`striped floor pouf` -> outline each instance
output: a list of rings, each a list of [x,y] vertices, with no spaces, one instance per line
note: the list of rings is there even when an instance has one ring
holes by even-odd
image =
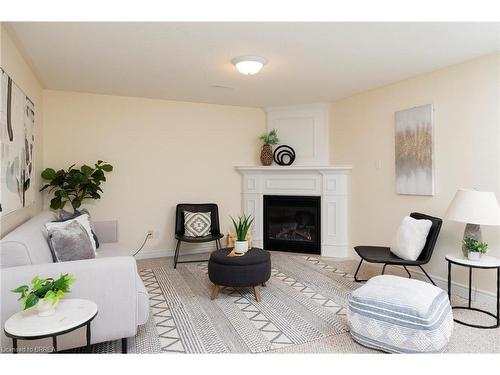
[[[353,339],[362,345],[391,353],[429,353],[442,352],[448,343],[453,330],[453,316],[447,293],[443,290],[426,282],[389,275],[383,275],[372,278],[363,286],[352,293],[348,306],[348,320]]]

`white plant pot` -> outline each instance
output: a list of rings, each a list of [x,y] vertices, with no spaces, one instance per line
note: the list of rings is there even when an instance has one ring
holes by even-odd
[[[59,300],[56,301],[56,303],[52,304],[52,302],[41,299],[36,305],[36,309],[38,312],[38,316],[44,317],[53,315],[55,313],[55,309],[58,304]]]
[[[248,250],[248,241],[240,241],[236,240],[235,243],[234,249],[235,253],[240,253],[238,254],[246,253]]]
[[[482,258],[481,257],[482,254],[478,252],[470,252],[469,250],[468,255],[468,259],[472,261],[478,261]]]

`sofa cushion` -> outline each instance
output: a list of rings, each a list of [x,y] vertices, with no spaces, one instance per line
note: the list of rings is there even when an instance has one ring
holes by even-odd
[[[74,222],[78,222],[86,231],[90,240],[94,253],[97,254],[96,247],[96,243],[93,237],[90,223],[90,219],[88,214],[81,214],[83,215],[78,215],[71,219],[64,221],[54,221],[46,224],[45,227],[48,232],[52,228],[62,228],[66,227],[69,223]]]
[[[49,234],[49,246],[52,250],[55,261],[60,262],[95,258],[95,253],[91,243],[91,239],[86,229],[76,220],[71,220],[66,222],[62,222],[60,226],[50,226],[48,230]]]
[[[59,219],[55,221],[57,222],[61,222],[73,219],[80,215],[87,214],[88,216],[92,237],[94,241],[97,250],[99,248],[100,244],[98,238],[96,234],[96,230],[91,217],[90,212],[86,209],[82,209],[74,212],[70,212],[63,210],[59,213]]]

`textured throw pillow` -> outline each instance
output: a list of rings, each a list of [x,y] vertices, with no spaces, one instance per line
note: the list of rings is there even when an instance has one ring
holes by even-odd
[[[190,237],[201,237],[210,235],[211,225],[211,212],[194,212],[184,211],[184,235]]]
[[[50,247],[56,262],[61,262],[95,258],[95,253],[91,243],[91,239],[86,229],[78,221],[74,220],[63,226],[53,226],[48,228],[48,238]]]
[[[53,228],[63,228],[71,223],[71,222],[76,221],[84,227],[88,234],[90,238],[91,244],[95,254],[96,254],[96,244],[92,234],[92,230],[90,225],[89,216],[88,214],[81,214],[71,219],[61,222],[51,222],[46,224],[45,226],[48,232]]]
[[[428,234],[432,225],[431,221],[426,219],[418,220],[406,215],[402,221],[391,244],[390,251],[397,256],[405,260],[416,261],[420,255],[425,245]]]
[[[63,210],[61,210],[59,216],[59,220],[55,220],[55,222],[67,221],[68,220],[74,219],[74,218],[83,214],[87,214],[89,216],[89,220],[93,239],[96,245],[96,249],[98,249],[100,245],[99,242],[93,222],[90,213],[87,209],[83,208],[85,209],[78,210],[74,212],[70,212]]]

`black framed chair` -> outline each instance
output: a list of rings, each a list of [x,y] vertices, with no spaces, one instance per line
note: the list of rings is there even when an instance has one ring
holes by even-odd
[[[180,261],[178,260],[181,244],[181,242],[196,243],[202,243],[215,241],[217,250],[221,248],[220,239],[224,237],[220,232],[220,228],[218,210],[218,205],[213,203],[197,204],[190,204],[185,203],[181,204],[178,204],[176,208],[175,237],[177,239],[177,243],[174,256],[174,270],[178,263],[183,263],[204,262],[209,260],[192,260]],[[190,237],[184,235],[184,211],[197,212],[211,212],[211,228],[210,235],[201,237]]]
[[[408,271],[407,266],[416,266],[420,268],[433,285],[436,285],[432,279],[427,273],[422,266],[426,264],[430,261],[442,224],[442,219],[420,213],[414,212],[409,215],[415,219],[419,220],[424,219],[430,220],[432,223],[425,245],[420,255],[417,260],[413,261],[401,259],[392,253],[391,252],[389,247],[371,246],[358,246],[354,247],[355,251],[361,258],[361,259],[354,276],[355,281],[360,282],[368,281],[359,279],[357,276],[363,262],[384,264],[382,271],[383,275],[387,265],[403,266],[411,279],[411,273]]]

